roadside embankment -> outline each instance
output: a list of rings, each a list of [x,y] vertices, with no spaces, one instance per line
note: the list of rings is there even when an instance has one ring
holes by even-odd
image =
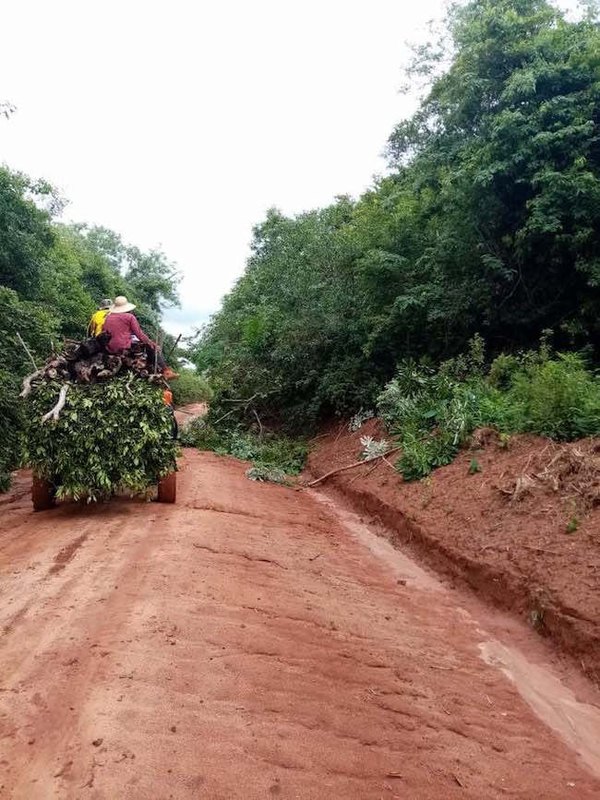
[[[378,461],[331,477],[320,488],[344,497],[356,511],[378,524],[393,543],[411,549],[425,563],[452,579],[465,583],[484,599],[527,618],[530,624],[553,642],[559,652],[572,657],[587,676],[600,683],[600,442],[596,439],[563,445],[535,436],[515,436],[508,442],[499,440],[490,430],[476,436],[472,448],[461,453],[453,464],[439,469],[423,481],[406,484],[393,468],[393,458]],[[308,463],[308,472],[316,477],[360,458],[362,437],[386,438],[379,421],[371,420],[355,433],[340,427],[317,439]]]

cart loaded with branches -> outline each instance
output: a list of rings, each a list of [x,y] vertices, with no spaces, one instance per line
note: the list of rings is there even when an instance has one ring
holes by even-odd
[[[124,355],[109,354],[96,339],[82,342],[66,342],[63,350],[51,357],[24,380],[21,395],[25,404],[25,461],[33,470],[32,496],[34,509],[38,511],[50,508],[57,500],[66,499],[94,501],[107,498],[119,492],[150,496],[156,486],[158,502],[176,502],[176,483],[177,429],[169,387],[142,345],[135,344]]]

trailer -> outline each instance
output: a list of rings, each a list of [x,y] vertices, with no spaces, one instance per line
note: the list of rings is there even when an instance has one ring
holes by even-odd
[[[123,490],[135,494],[149,495],[156,486],[155,499],[161,503],[175,503],[177,491],[176,463],[178,432],[171,391],[161,376],[140,376],[130,372],[116,376],[102,383],[85,384],[41,380],[34,389],[28,384],[25,390],[27,423],[27,461],[33,472],[31,494],[34,512],[44,511],[54,507],[60,497],[92,500],[105,499]],[[53,402],[55,407],[41,415]]]
[[[56,506],[56,491],[54,483],[47,479],[39,477],[34,474],[32,480],[31,494],[33,507],[34,512],[46,511]],[[160,503],[168,503],[173,504],[176,502],[177,486],[177,473],[173,472],[160,479],[157,485],[157,492],[156,501]]]

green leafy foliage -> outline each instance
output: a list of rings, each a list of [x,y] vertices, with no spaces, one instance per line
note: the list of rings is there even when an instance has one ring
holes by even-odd
[[[42,266],[47,254],[53,247],[54,237],[49,210],[56,211],[60,210],[61,204],[56,192],[44,181],[33,181],[22,174],[0,167],[0,285],[14,290],[26,299],[34,299],[39,289]]]
[[[470,475],[474,475],[480,473],[482,470],[481,466],[477,459],[472,459],[469,468],[469,473]]]
[[[17,465],[20,456],[21,436],[24,422],[22,405],[18,397],[20,389],[20,375],[32,371],[33,367],[17,337],[18,331],[33,355],[41,361],[40,353],[49,350],[51,340],[57,333],[58,320],[40,304],[21,300],[14,290],[0,286],[0,491],[6,491],[10,482],[10,471]]]
[[[283,472],[286,475],[298,475],[303,468],[308,450],[305,442],[268,431],[262,435],[238,427],[234,428],[216,427],[200,418],[193,421],[183,432],[181,436],[182,444],[204,450],[211,450],[221,455],[230,455],[241,460],[250,461],[258,468]]]
[[[192,403],[207,402],[211,399],[211,390],[207,380],[202,376],[191,370],[183,370],[180,373],[179,378],[173,381],[171,385],[175,406],[181,406]]]
[[[508,447],[511,433],[530,432],[560,440],[600,435],[600,379],[588,369],[582,356],[573,353],[551,355],[546,348],[512,357],[499,356],[486,373],[480,340],[475,340],[468,355],[446,362],[437,370],[407,362],[400,365],[396,376],[381,393],[378,403],[379,413],[402,445],[402,454],[396,465],[406,481],[420,479],[436,468],[450,463],[477,427],[492,426],[501,432],[500,446]],[[471,465],[471,474],[480,470],[474,459]]]
[[[258,482],[268,482],[283,485],[288,485],[289,481],[285,473],[281,469],[270,467],[260,466],[256,466],[246,470],[246,476],[251,480]]]
[[[7,490],[10,484],[10,469],[18,461],[20,449],[20,434],[23,424],[23,420],[20,406],[15,406],[10,400],[17,395],[17,386],[13,377],[4,370],[0,370],[0,492]]]
[[[51,383],[42,385],[32,393],[26,404],[26,424],[24,461],[38,475],[55,483],[58,497],[99,499],[122,489],[141,494],[175,468],[178,443],[173,439],[171,411],[164,405],[161,389],[141,379],[125,375],[103,384],[71,386],[67,396],[67,403],[57,422],[41,423],[41,417],[55,405],[61,386]]]
[[[353,413],[372,406],[383,385],[392,378],[397,364],[426,359],[434,367],[464,351],[474,332],[481,331],[493,354],[535,348],[543,329],[552,329],[560,351],[579,350],[588,345],[597,359],[600,345],[600,152],[597,127],[600,116],[600,29],[593,13],[570,22],[547,0],[473,0],[451,6],[441,50],[436,44],[419,50],[411,75],[431,78],[417,113],[394,128],[389,143],[390,173],[355,201],[343,196],[330,206],[288,218],[274,209],[255,230],[251,256],[244,274],[199,338],[193,358],[215,386],[215,406],[234,398],[254,398],[253,408],[263,420],[293,430],[306,430],[323,417]],[[471,415],[471,398],[439,385],[448,413],[456,419]],[[510,381],[511,355],[496,366],[496,381]],[[444,447],[431,438],[432,459],[443,460]],[[246,426],[254,421],[241,404],[235,418]]]
[[[600,434],[600,380],[587,369],[581,356],[572,353],[559,355],[554,359],[549,359],[537,364],[527,365],[514,376],[511,389],[508,394],[508,401],[514,412],[508,416],[508,423],[513,430],[529,431],[556,439],[568,440]]]
[[[376,391],[377,384],[364,364],[357,370],[352,354],[362,348],[366,332],[357,330],[355,297],[352,280],[353,243],[343,230],[352,212],[352,202],[343,198],[331,208],[289,219],[274,210],[269,213],[266,221],[255,229],[253,251],[247,270],[234,291],[224,300],[223,311],[211,320],[194,358],[200,370],[207,370],[216,394],[212,406],[228,413],[228,400],[255,397],[253,406],[265,423],[283,423],[289,431],[301,430],[315,423],[321,409],[327,406],[349,410]],[[241,412],[236,418],[249,423],[254,420],[252,413],[246,420]],[[356,391],[348,391],[352,382]]]
[[[571,534],[576,533],[579,528],[580,522],[578,518],[574,516],[568,522],[566,526],[566,533]]]
[[[162,304],[178,305],[179,301],[177,290],[179,275],[174,264],[170,262],[162,251],[155,249],[145,253],[135,246],[124,243],[120,235],[109,229],[102,227],[79,226],[78,229],[83,236],[88,247],[106,263],[108,263],[116,274],[123,275],[131,291],[131,296],[136,298],[136,302],[140,303],[158,315]]]
[[[396,376],[386,387],[378,399],[379,413],[395,435],[399,436],[403,451],[398,463],[406,481],[425,477],[432,469],[450,463],[475,427],[482,423],[481,412],[482,382],[481,375],[483,356],[481,340],[477,337],[473,340],[469,354],[446,362],[438,370],[418,365],[413,361],[402,362],[398,368]]]

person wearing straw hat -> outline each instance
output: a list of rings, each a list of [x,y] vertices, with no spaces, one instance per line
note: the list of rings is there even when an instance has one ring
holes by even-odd
[[[105,347],[111,354],[119,354],[131,347],[132,337],[135,337],[145,345],[149,354],[156,359],[157,367],[168,381],[179,376],[167,366],[161,353],[157,346],[142,330],[136,317],[132,312],[136,306],[128,301],[125,296],[117,296],[110,308],[103,327],[103,332],[110,334],[110,339]]]

